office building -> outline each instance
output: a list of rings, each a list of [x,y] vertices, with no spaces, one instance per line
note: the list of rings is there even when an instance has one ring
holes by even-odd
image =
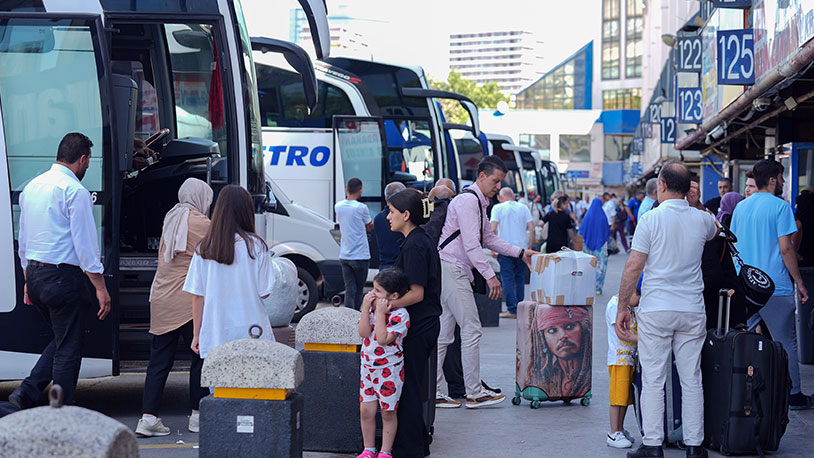
[[[532,33],[520,30],[509,30],[505,31],[496,31],[456,33],[450,35],[449,68],[461,74],[463,78],[482,84],[491,81],[496,82],[505,94],[513,94],[529,84],[540,75],[536,71],[541,66],[542,58],[540,47],[541,42],[537,41]]]

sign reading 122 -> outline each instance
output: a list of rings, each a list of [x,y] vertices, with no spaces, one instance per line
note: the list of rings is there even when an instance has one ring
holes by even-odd
[[[702,91],[701,88],[679,88],[678,92],[679,104],[679,123],[702,123],[703,107]]]
[[[755,77],[755,63],[753,46],[754,38],[752,29],[744,29],[740,30],[717,31],[718,65],[718,84],[731,85],[753,84]]]

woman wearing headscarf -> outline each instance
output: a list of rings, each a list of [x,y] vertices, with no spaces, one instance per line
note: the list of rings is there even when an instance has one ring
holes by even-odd
[[[723,237],[718,237],[705,243],[702,259],[702,272],[704,284],[704,300],[707,318],[707,327],[711,328],[718,324],[719,289],[728,288],[735,289],[736,293],[731,299],[730,323],[732,327],[745,324],[749,314],[746,301],[740,288],[731,253]],[[737,192],[728,192],[721,199],[719,211],[716,218],[721,225],[729,227],[734,210],[737,204],[745,198]]]
[[[607,217],[602,208],[602,202],[600,198],[594,198],[583,220],[579,233],[584,239],[584,246],[583,251],[597,258],[598,262],[597,267],[596,282],[597,294],[602,294],[608,262],[608,249],[607,245],[610,235],[610,228]]]
[[[188,348],[193,339],[192,302],[193,296],[182,289],[196,248],[209,230],[210,220],[206,215],[213,200],[213,190],[203,181],[189,177],[178,190],[178,203],[167,214],[164,219],[158,257],[158,266],[150,293],[150,334],[152,334],[151,353],[145,381],[142,410],[143,414],[135,431],[142,436],[167,436],[172,431],[163,424],[158,415],[164,388],[169,372],[173,365],[179,338],[183,338]],[[198,354],[191,352],[189,391],[191,410],[188,427],[191,432],[199,432],[198,408],[200,399],[209,391],[200,387],[202,361]]]

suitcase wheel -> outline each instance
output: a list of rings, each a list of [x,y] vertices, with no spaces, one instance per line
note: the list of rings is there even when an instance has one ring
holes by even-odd
[[[512,404],[516,406],[519,406],[521,403],[521,397],[519,396],[517,396],[512,398]]]
[[[586,407],[590,405],[590,399],[586,397],[587,398],[582,398],[580,402],[582,406],[586,406]]]
[[[572,400],[570,399],[564,399],[563,402],[566,405],[570,405]]]
[[[532,400],[531,403],[530,407],[533,409],[538,409],[541,405],[541,401],[537,400]]]

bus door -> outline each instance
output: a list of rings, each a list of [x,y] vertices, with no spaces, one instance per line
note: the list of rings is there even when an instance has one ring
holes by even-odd
[[[105,59],[106,47],[101,19],[97,14],[0,13],[0,164],[0,247],[0,284],[5,292],[0,306],[0,379],[17,379],[25,377],[40,353],[52,338],[51,330],[33,307],[23,304],[23,275],[17,251],[20,211],[19,194],[30,180],[49,169],[55,160],[57,145],[67,132],[82,132],[94,142],[90,164],[82,183],[91,192],[99,247],[106,275],[117,270],[117,238],[114,232],[110,172],[117,162],[112,156],[112,149],[118,139],[112,126],[111,93],[111,74]],[[95,317],[97,310],[88,310],[83,351],[82,377],[111,374],[115,356],[114,319],[110,317],[101,322]],[[116,310],[116,284],[108,279],[108,287]]]
[[[393,180],[408,183],[416,181],[414,176],[402,171],[391,172],[390,159],[386,153],[388,147],[385,137],[385,122],[380,117],[334,116],[333,123],[334,144],[333,149],[337,158],[341,158],[334,166],[334,178],[336,196],[344,196],[346,183],[352,178],[358,178],[363,182],[362,195],[359,200],[367,206],[372,219],[385,207],[384,186]],[[370,269],[378,268],[378,248],[373,231],[368,231],[368,237],[371,255]]]
[[[540,188],[538,177],[537,163],[536,162],[530,151],[517,151],[517,152],[521,166],[521,173],[525,188],[526,196],[529,202],[532,202],[538,193]]]

